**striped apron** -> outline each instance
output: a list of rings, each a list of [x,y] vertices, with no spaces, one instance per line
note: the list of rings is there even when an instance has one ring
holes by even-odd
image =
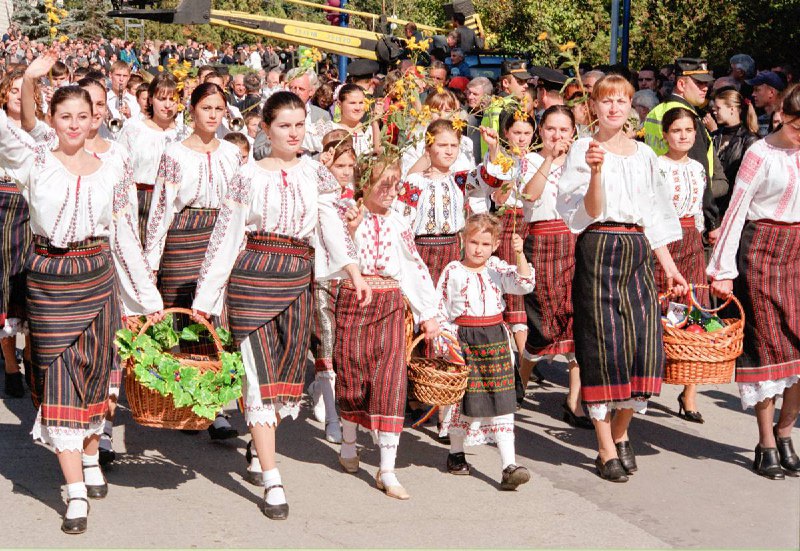
[[[150,184],[136,183],[138,206],[138,224],[140,239],[140,241],[144,247],[147,234],[147,224],[155,186]]]
[[[1,181],[0,186],[0,329],[4,325],[6,318],[14,318],[23,319],[25,307],[25,263],[29,255],[32,236],[29,225],[29,213],[27,204],[15,184],[8,181]]]
[[[523,218],[523,209],[506,208],[502,216],[502,229],[500,235],[500,244],[495,253],[498,257],[511,265],[516,267],[516,254],[513,248],[512,236],[516,234],[525,239],[526,225]],[[505,294],[503,296],[506,305],[506,309],[503,314],[504,320],[510,325],[526,325],[525,299],[523,295]]]

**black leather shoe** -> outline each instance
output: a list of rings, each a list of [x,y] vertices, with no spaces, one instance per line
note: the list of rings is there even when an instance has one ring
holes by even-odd
[[[628,481],[628,477],[620,459],[616,458],[611,459],[603,463],[599,455],[595,461],[597,471],[601,478],[612,482],[623,483]]]
[[[698,423],[700,424],[705,423],[701,413],[698,411],[690,411],[685,408],[684,398],[684,394],[685,393],[681,392],[678,397],[679,410],[678,411],[678,416],[690,422]]]
[[[464,452],[459,452],[461,453],[448,454],[447,461],[447,469],[450,474],[459,475],[470,475],[470,466],[466,461]]]
[[[780,465],[789,475],[795,477],[800,476],[800,460],[793,447],[793,443],[791,437],[779,437],[777,434],[777,426],[775,426],[773,430],[775,437],[778,452],[780,459]]]
[[[515,491],[518,486],[527,482],[530,480],[530,473],[525,467],[512,464],[503,469],[500,489],[506,491]]]
[[[212,440],[221,440],[235,438],[239,435],[238,431],[229,425],[221,427],[216,427],[212,424],[208,429],[209,434]]]
[[[633,449],[629,441],[624,441],[615,444],[620,461],[626,473],[630,475],[638,469]]]
[[[70,519],[64,518],[62,524],[61,528],[64,533],[75,535],[84,533],[87,529],[88,517],[78,517],[80,518]],[[78,497],[67,499],[67,504],[69,507],[69,502],[73,500],[83,501],[87,503],[87,509],[89,501],[86,498]]]
[[[785,478],[783,470],[781,469],[780,460],[777,448],[762,448],[759,443],[755,449],[755,456],[753,468],[757,474],[772,480],[782,480]]]
[[[106,497],[108,493],[108,485],[104,475],[103,476],[104,483],[101,485],[86,485],[87,493],[87,497],[94,499],[102,499]],[[98,466],[92,465],[83,465],[83,470],[96,467],[100,469],[99,464]],[[101,472],[102,475],[102,469]]]
[[[265,489],[264,500],[262,506],[263,513],[269,518],[273,520],[284,520],[288,519],[289,507],[288,503],[276,505],[271,505],[267,503],[267,496],[270,490],[274,488],[283,488],[283,485],[274,485]]]
[[[99,448],[99,465],[103,466],[107,465],[115,461],[116,457],[115,451],[113,449],[109,450],[103,448]]]
[[[11,398],[20,398],[24,397],[24,389],[23,376],[21,372],[18,371],[14,373],[5,373],[5,394]]]
[[[563,420],[569,425],[577,428],[590,429],[594,428],[592,421],[588,416],[578,416],[572,411],[566,401],[561,405],[564,411],[563,416]]]

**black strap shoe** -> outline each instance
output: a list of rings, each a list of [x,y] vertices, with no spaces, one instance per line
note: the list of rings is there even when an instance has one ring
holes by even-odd
[[[791,437],[779,437],[777,434],[777,426],[775,426],[773,430],[775,436],[776,444],[780,460],[781,467],[791,476],[796,477],[800,476],[800,460],[793,447],[793,443]]]
[[[613,458],[603,463],[599,455],[595,461],[596,468],[599,475],[602,479],[617,483],[623,483],[628,481],[628,477],[622,463],[619,458]]]
[[[530,480],[530,473],[525,467],[512,464],[503,469],[500,489],[506,491],[513,491],[520,485],[526,483]]]
[[[757,474],[766,478],[773,480],[783,480],[785,477],[780,463],[780,459],[777,448],[762,448],[759,443],[755,450],[755,459],[753,464],[753,468]]]
[[[288,519],[289,507],[288,503],[285,503],[276,505],[272,505],[267,502],[267,496],[270,490],[277,488],[283,489],[282,485],[278,484],[265,488],[264,499],[262,506],[262,510],[265,515],[272,520],[284,520]]]
[[[588,416],[578,416],[572,411],[566,401],[561,405],[564,411],[563,416],[564,421],[571,426],[578,428],[589,429],[593,429],[594,426],[591,420]]]
[[[102,470],[99,465],[83,465],[83,469],[84,471],[90,468],[98,468],[103,476],[104,483],[101,485],[86,485],[87,493],[87,497],[94,499],[102,499],[106,497],[108,493],[108,485]]]
[[[630,475],[638,469],[634,452],[632,447],[630,441],[624,441],[615,444],[620,461],[621,462],[626,473]]]
[[[470,466],[466,460],[464,451],[453,454],[448,454],[447,461],[447,469],[450,474],[459,475],[470,475]]]
[[[66,512],[63,520],[61,528],[64,533],[75,535],[84,533],[87,529],[88,520],[87,516],[70,519],[66,519]],[[67,499],[67,505],[69,508],[69,503],[74,500],[87,502],[87,511],[88,513],[89,504],[88,499],[80,497],[76,497]]]
[[[218,427],[213,424],[207,428],[212,440],[221,440],[235,438],[239,435],[238,431],[229,425],[226,420],[227,426]],[[225,415],[217,415],[217,419],[221,418],[226,419]]]

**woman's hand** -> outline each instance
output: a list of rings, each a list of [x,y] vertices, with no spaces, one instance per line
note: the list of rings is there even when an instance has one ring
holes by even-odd
[[[717,297],[721,299],[726,300],[731,296],[733,289],[733,280],[729,279],[722,280],[716,280],[712,281],[710,289],[712,294]]]
[[[571,139],[563,139],[556,142],[553,148],[553,157],[558,158],[562,156],[567,154],[571,145],[572,141]]]
[[[590,143],[585,156],[585,160],[593,172],[599,172],[603,166],[605,152],[597,141],[593,140]]]
[[[335,153],[334,148],[331,148],[321,153],[320,158],[320,162],[329,169],[331,167],[334,161],[334,157]]]
[[[162,321],[166,316],[165,312],[162,310],[157,311],[151,314],[147,315],[147,319],[153,324],[156,324]]]
[[[517,256],[523,254],[524,241],[520,235],[513,233],[512,236],[512,247]]]
[[[496,158],[499,147],[499,139],[497,131],[489,127],[481,126],[479,130],[483,139],[487,146],[490,160],[494,160]]]
[[[207,321],[211,318],[211,314],[196,309],[192,309],[191,318],[198,323],[202,323],[203,321]]]
[[[441,333],[441,329],[438,320],[434,318],[425,321],[420,324],[420,327],[424,333],[425,339],[429,340],[438,337]]]
[[[707,113],[702,120],[709,132],[711,133],[715,132],[718,128],[717,122],[714,118],[711,113]]]
[[[357,204],[349,207],[344,215],[348,231],[352,237],[354,236],[356,231],[363,220],[365,208],[363,205],[361,199]]]
[[[667,288],[672,290],[677,296],[685,296],[689,290],[689,286],[684,277],[676,270],[673,272],[666,274],[667,280]]]
[[[351,275],[351,280],[356,291],[357,296],[361,302],[361,306],[364,307],[368,306],[371,302],[372,298],[372,289],[363,277],[361,273],[357,272]]]
[[[33,80],[37,80],[48,75],[53,66],[58,60],[58,56],[57,51],[51,48],[33,60],[24,73],[24,78]]]

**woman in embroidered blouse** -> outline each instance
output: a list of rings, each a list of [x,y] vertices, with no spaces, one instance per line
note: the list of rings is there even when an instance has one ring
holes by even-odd
[[[398,480],[394,471],[406,404],[407,370],[405,359],[405,306],[403,297],[407,298],[415,320],[428,339],[438,336],[439,326],[436,316],[436,296],[433,282],[414,244],[413,234],[406,220],[392,209],[400,179],[399,162],[380,159],[371,165],[362,207],[351,206],[346,214],[355,245],[359,269],[373,290],[373,302],[365,307],[360,303],[357,289],[345,282],[340,288],[335,309],[336,335],[333,358],[334,368],[337,374],[336,394],[340,407],[343,427],[342,444],[339,461],[346,472],[358,473],[359,461],[356,446],[358,424],[371,433],[380,450],[380,467],[376,475],[376,486],[390,497],[405,500],[411,497]]]
[[[582,398],[595,427],[599,451],[595,464],[601,477],[614,482],[624,482],[637,467],[627,431],[634,411],[645,411],[648,397],[660,392],[664,363],[660,314],[653,272],[653,253],[664,268],[668,284],[682,295],[687,289],[686,282],[675,266],[666,245],[681,238],[681,227],[658,169],[657,158],[651,149],[626,137],[623,128],[630,110],[633,87],[620,75],[607,75],[593,86],[592,103],[598,118],[598,130],[594,137],[577,140],[570,149],[559,185],[557,209],[572,231],[580,234],[576,243],[576,263],[572,299],[584,309],[574,320],[576,357],[580,366]]]
[[[28,285],[29,319],[34,363],[44,371],[42,403],[32,435],[54,446],[67,482],[68,506],[62,529],[68,533],[80,533],[86,530],[88,508],[87,497],[105,497],[108,487],[98,465],[97,443],[103,427],[114,333],[120,326],[119,298],[127,315],[158,313],[163,306],[136,236],[135,216],[129,201],[130,173],[119,163],[108,163],[85,151],[85,140],[92,124],[92,104],[90,94],[76,86],[57,89],[51,101],[51,117],[60,143],[52,153],[45,143],[32,148],[7,129],[5,114],[0,115],[0,159],[17,183],[29,206],[35,245],[29,264]]]
[[[703,165],[687,156],[694,143],[697,130],[695,126],[695,115],[685,108],[674,108],[666,112],[662,119],[662,132],[668,147],[667,153],[658,158],[659,169],[671,195],[673,205],[680,220],[683,236],[681,240],[669,244],[668,248],[678,269],[692,285],[705,284],[707,280],[705,273],[705,257],[702,239],[704,229],[703,196],[706,186],[707,178]],[[677,414],[687,421],[699,423],[705,422],[696,407],[697,385],[686,385],[678,398],[679,409]],[[668,292],[665,274],[660,264],[656,266],[655,277],[660,292]],[[697,289],[694,294],[701,304],[708,304],[709,294],[706,289]]]
[[[738,384],[743,408],[755,407],[759,436],[753,468],[760,475],[772,479],[784,479],[784,471],[793,476],[800,474],[800,460],[794,450],[791,435],[800,407],[800,270],[800,189],[800,86],[786,92],[782,107],[783,125],[780,130],[755,143],[747,150],[738,173],[729,208],[724,218],[720,235],[707,268],[707,274],[713,279],[712,292],[723,299],[734,292],[745,308],[744,352],[737,360],[736,380]],[[773,426],[777,397],[784,398],[777,424]]]
[[[313,272],[319,279],[343,271],[352,279],[362,305],[369,303],[371,292],[358,271],[352,243],[335,207],[340,185],[325,167],[306,156],[298,157],[305,133],[305,106],[298,96],[289,92],[277,92],[270,97],[264,107],[262,127],[272,143],[270,156],[245,166],[227,188],[218,222],[214,229],[199,276],[196,297],[192,307],[200,315],[219,314],[225,302],[234,340],[241,350],[245,369],[244,389],[245,415],[256,453],[250,450],[251,463],[247,470],[261,477],[247,475],[251,481],[261,479],[265,487],[263,513],[274,520],[288,517],[288,506],[276,462],[276,428],[280,420],[298,415],[311,329],[312,301],[310,285]],[[311,254],[310,245],[316,249],[316,255]]]
[[[356,157],[367,155],[380,151],[381,145],[381,136],[380,127],[378,121],[381,115],[377,114],[369,125],[365,125],[362,120],[366,110],[366,97],[362,88],[356,84],[346,84],[339,89],[337,100],[337,104],[340,108],[341,114],[341,120],[337,123],[333,123],[334,127],[346,130],[352,137]]]

